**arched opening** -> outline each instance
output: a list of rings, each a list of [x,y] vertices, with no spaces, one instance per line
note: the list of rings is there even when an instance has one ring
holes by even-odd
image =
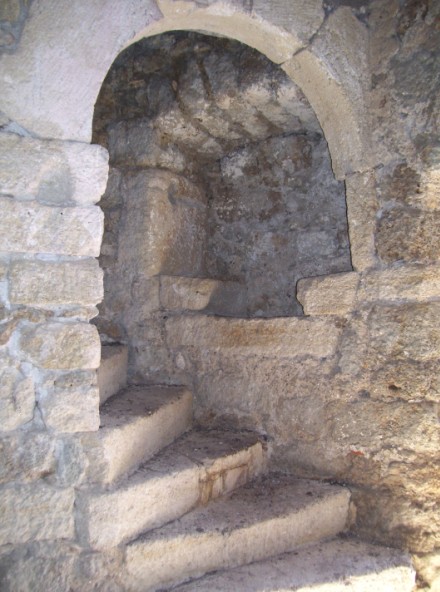
[[[105,80],[96,104],[93,141],[109,148],[111,171],[107,191],[100,204],[107,216],[100,264],[105,272],[105,297],[96,323],[105,342],[128,342],[132,348],[133,380],[149,379],[169,380],[171,370],[163,337],[164,315],[192,311],[245,318],[299,316],[303,312],[296,298],[296,283],[301,278],[351,270],[344,185],[335,179],[326,140],[311,106],[296,84],[277,66],[260,53],[234,40],[180,31],[149,37],[129,47],[116,59]]]

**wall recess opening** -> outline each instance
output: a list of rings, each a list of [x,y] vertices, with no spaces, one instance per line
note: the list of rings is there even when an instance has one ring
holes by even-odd
[[[109,148],[111,170],[107,190],[101,202],[106,222],[100,262],[105,272],[105,297],[96,321],[104,342],[129,342],[132,348],[132,379],[169,380],[173,362],[167,359],[163,328],[164,316],[184,311],[247,318],[298,316],[303,312],[296,298],[296,282],[302,278],[352,270],[348,235],[344,184],[334,178],[327,144],[317,118],[303,93],[279,67],[255,50],[233,40],[190,32],[176,31],[141,40],[124,51],[114,63],[103,84],[95,109],[93,141]]]

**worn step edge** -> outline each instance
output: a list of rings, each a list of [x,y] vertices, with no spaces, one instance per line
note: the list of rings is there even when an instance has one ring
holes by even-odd
[[[302,548],[293,553],[288,553],[260,562],[212,574],[174,588],[174,592],[250,592],[261,590],[269,592],[283,592],[287,590],[294,592],[330,592],[378,592],[411,592],[415,584],[415,573],[408,556],[400,551],[349,539],[345,540],[338,538]]]
[[[102,405],[111,397],[122,389],[126,387],[127,381],[128,351],[128,347],[124,345],[110,345],[101,347],[101,363],[97,375],[100,400],[100,405]]]
[[[80,492],[77,497],[78,517],[78,532],[82,534],[83,542],[96,549],[113,547],[150,529],[155,528],[181,516],[195,507],[232,491],[266,470],[267,466],[267,449],[256,435],[239,436],[218,430],[213,432],[196,431],[181,438],[143,466],[114,491],[87,490]],[[196,452],[207,447],[214,451],[217,444],[220,449],[218,455],[208,454],[205,458]],[[222,438],[223,449],[233,437],[234,443],[230,453],[223,454],[219,443]]]
[[[81,440],[84,453],[88,460],[87,482],[91,483],[110,484],[125,475],[150,458],[160,450],[168,445],[191,427],[192,421],[192,394],[184,387],[153,386],[151,387],[130,387],[108,400],[101,410],[101,426],[97,432],[81,435]]]
[[[299,546],[334,536],[344,530],[347,520],[350,494],[347,489],[321,483],[283,478],[275,490],[264,491],[270,481],[264,480],[256,486],[243,488],[234,493],[229,499],[215,502],[206,508],[197,509],[178,520],[160,529],[150,532],[127,546],[126,553],[127,578],[129,590],[147,592],[186,581],[212,571],[246,564],[293,550]]]

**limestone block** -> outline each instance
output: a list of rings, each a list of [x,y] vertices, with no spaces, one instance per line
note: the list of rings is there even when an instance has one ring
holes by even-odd
[[[50,207],[33,202],[20,202],[10,198],[0,197],[0,209],[2,213],[0,220],[0,250],[5,251],[32,253],[43,253],[65,255],[97,257],[99,253],[103,230],[103,215],[99,207],[68,207],[64,208]]]
[[[66,2],[62,4],[57,0],[37,0],[24,29],[19,52],[2,56],[1,97],[1,108],[11,119],[40,137],[66,138],[86,142],[90,141],[94,106],[103,80],[115,58],[125,45],[130,44],[137,33],[143,36],[148,25],[162,16],[154,0],[135,0],[128,11],[126,4],[105,0],[91,0],[85,4]]]
[[[90,579],[86,579],[86,575],[79,583],[74,576],[77,572],[77,565],[79,550],[71,543],[60,540],[36,542],[27,545],[16,546],[12,551],[0,556],[0,571],[2,575],[2,592],[30,592],[61,591],[77,589],[86,590],[90,583]],[[109,587],[108,592],[120,592],[120,589]]]
[[[370,172],[355,174],[346,176],[346,191],[347,213],[352,262],[353,266],[356,271],[362,271],[375,265],[376,261],[374,232],[376,225],[376,215],[379,208],[376,195],[374,174]]]
[[[65,305],[90,306],[99,303],[103,297],[103,274],[96,259],[87,259],[85,260],[64,262],[60,263],[40,261],[15,261],[11,266],[9,278],[10,282],[9,289],[9,299],[12,304],[22,304],[45,308]]]
[[[174,144],[167,143],[153,127],[150,120],[141,120],[137,119],[133,121],[122,121],[109,128],[109,151],[111,155],[112,164],[130,166],[135,165],[145,167],[169,169],[178,173],[184,171],[186,164],[185,157]]]
[[[111,345],[102,347],[101,360],[97,376],[100,400],[101,405],[109,398],[126,386],[127,382],[128,347],[124,345]]]
[[[4,483],[9,481],[33,481],[51,474],[55,472],[55,441],[52,436],[45,432],[20,432],[0,438],[0,483]]]
[[[99,200],[105,189],[108,171],[108,153],[102,146],[72,142],[47,141],[10,134],[0,134],[0,193],[13,196],[19,199],[35,199],[52,205],[77,203],[84,205],[93,204]]]
[[[47,377],[39,391],[38,404],[46,427],[59,432],[69,433],[95,431],[99,429],[99,393],[96,372],[79,372],[77,373],[70,373],[66,375]]]
[[[359,281],[359,275],[356,273],[342,273],[326,276],[322,276],[314,278],[307,278],[300,280],[297,285],[297,298],[303,306],[305,315],[320,315],[331,314],[342,315],[350,313],[353,309],[355,302],[357,289]]]
[[[372,271],[362,277],[358,296],[359,300],[370,302],[382,300],[385,301],[422,301],[439,298],[440,290],[440,265],[400,265],[395,267],[382,270]]]
[[[208,306],[217,292],[223,292],[223,286],[227,291],[229,284],[238,285],[233,282],[224,282],[217,280],[206,278],[193,278],[170,276],[160,276],[160,301],[162,306],[168,310],[202,310]],[[228,308],[223,301],[223,308]],[[219,296],[217,300],[222,300]],[[219,301],[218,306],[222,306]]]
[[[315,33],[313,26],[317,19],[307,11],[303,20],[298,12],[297,24],[294,32],[293,27],[288,31],[272,24],[269,19],[274,15],[269,16],[256,14],[250,15],[241,1],[234,0],[210,2],[201,6],[199,1],[173,0],[158,0],[158,5],[165,18],[153,24],[149,30],[151,36],[170,30],[196,30],[228,37],[236,39],[266,55],[272,61],[278,64],[290,58],[295,52],[305,44],[297,37]],[[260,10],[264,10],[263,0],[258,5]],[[294,23],[294,17],[290,19],[289,25]]]
[[[371,312],[368,320],[370,331],[370,347],[382,357],[409,358],[420,361],[438,358],[440,354],[440,302],[435,302],[419,304],[406,304],[402,306],[375,306]]]
[[[126,213],[119,234],[119,244],[118,261],[121,267],[148,276],[160,274],[181,275],[195,275],[203,273],[204,240],[206,229],[206,206],[198,188],[181,177],[162,171],[143,171],[128,174],[124,181],[124,190],[126,194]]]
[[[33,380],[22,372],[19,365],[3,359],[1,359],[0,382],[0,430],[7,431],[15,429],[32,420],[35,406],[35,396]]]
[[[366,113],[364,107],[364,82],[368,79],[366,57],[368,53],[368,37],[367,30],[354,16],[349,7],[342,7],[330,15],[313,40],[312,46],[297,54],[282,66],[287,73],[302,89],[315,111],[327,139],[332,159],[332,165],[337,179],[343,179],[347,174],[366,169],[370,166],[370,153],[368,140]]]
[[[176,109],[171,109],[170,111],[161,113],[154,121],[154,125],[158,127],[162,133],[169,135],[183,152],[188,151],[194,155],[194,151],[205,157],[214,158],[219,158],[223,155],[224,151],[223,147],[212,137],[206,132],[194,125],[190,118],[185,117],[181,111]]]
[[[283,0],[253,0],[252,5],[252,13],[272,24],[286,30],[299,40],[301,44],[305,45],[316,32],[324,21],[324,12],[321,0],[312,0],[305,3],[301,0],[290,0],[288,3]]]
[[[0,491],[2,511],[2,519],[0,523],[0,544],[20,544],[35,540],[70,538],[74,538],[74,517],[73,513],[74,495],[74,489],[61,490],[52,488],[44,484],[40,484],[4,486]]]
[[[353,538],[343,538],[339,538],[300,548],[293,552],[274,557],[238,568],[219,571],[173,589],[176,592],[211,592],[215,590],[249,592],[260,590],[307,592],[365,592],[374,590],[378,592],[414,592],[415,574],[408,556],[402,551],[361,542]]]
[[[67,323],[55,322],[49,322],[33,327],[27,327],[22,330],[20,341],[20,349],[26,357],[35,364],[46,369],[95,369],[99,366],[101,345],[96,328],[90,324],[71,322]]]
[[[377,252],[382,261],[387,263],[398,261],[419,261],[423,262],[438,261],[440,250],[440,211],[431,211],[421,210],[417,208],[399,207],[383,211],[377,222],[376,237]]]
[[[182,317],[170,318],[166,321],[166,327],[168,343],[171,347],[190,346],[212,351],[226,350],[233,351],[238,355],[257,354],[263,356],[270,356],[290,358],[309,355],[319,357],[331,356],[335,351],[341,330],[332,320],[324,319],[277,318],[267,319],[239,319],[201,316],[193,317]]]

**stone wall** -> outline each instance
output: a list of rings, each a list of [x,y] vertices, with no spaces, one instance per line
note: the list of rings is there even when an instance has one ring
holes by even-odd
[[[286,316],[303,313],[295,297],[297,279],[301,277],[351,269],[343,183],[334,180],[326,143],[316,118],[302,93],[286,75],[263,56],[236,42],[190,33],[173,33],[145,40],[133,46],[117,59],[104,84],[96,107],[94,139],[109,148],[111,168],[109,185],[101,203],[107,218],[101,260],[105,273],[105,297],[97,323],[104,338],[131,343],[132,379],[172,381],[174,373],[163,340],[163,313],[152,295],[152,285],[157,286],[157,276],[207,277],[241,286],[243,305],[227,301],[210,312],[248,316]]]
[[[357,514],[353,528],[358,534],[413,551],[421,585],[438,579],[439,526],[438,522],[439,284],[438,255],[438,87],[439,7],[436,1],[313,1],[306,12],[304,2],[180,2],[143,0],[126,4],[91,0],[87,3],[34,0],[25,20],[26,1],[2,3],[0,38],[10,46],[0,57],[0,161],[1,198],[0,236],[1,478],[0,579],[5,590],[85,590],[108,577],[100,589],[123,590],[116,573],[122,557],[118,550],[104,557],[80,548],[75,527],[74,500],[86,469],[75,434],[97,430],[99,417],[95,367],[100,363],[97,332],[89,323],[102,296],[101,276],[96,263],[102,231],[102,215],[95,203],[104,189],[107,167],[102,149],[88,145],[95,97],[115,56],[134,39],[170,30],[194,28],[239,39],[263,51],[302,87],[320,120],[338,179],[345,180],[353,272],[300,282],[299,297],[307,317],[285,319],[218,319],[204,315],[172,315],[161,324],[170,374],[193,385],[201,422],[225,421],[267,432],[275,447],[274,463],[288,471],[347,483],[353,491]],[[172,292],[168,275],[152,286],[159,308],[204,309],[217,283],[193,283],[198,278],[180,277],[179,290]],[[203,153],[223,157],[242,146],[220,147],[207,136],[200,142],[200,128],[182,128],[174,117],[168,121],[187,147],[200,145]],[[170,162],[184,168],[165,172],[167,179],[185,177],[185,183],[199,184],[178,146]],[[118,226],[117,205],[108,207],[108,230],[101,257],[112,256],[112,225]],[[323,144],[302,122],[285,136]],[[10,35],[14,25],[22,35],[18,52]],[[134,115],[152,121],[152,114],[134,106]],[[154,92],[153,97],[166,104],[167,98]],[[118,166],[111,176],[118,183]]]

